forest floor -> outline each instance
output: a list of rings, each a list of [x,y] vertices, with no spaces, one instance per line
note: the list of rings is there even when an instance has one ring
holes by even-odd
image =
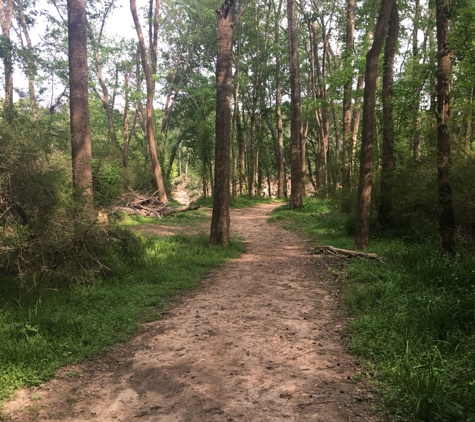
[[[296,235],[281,228],[278,223],[266,224],[267,215],[279,204],[267,204],[249,208],[231,210],[232,231],[245,240],[246,250],[240,257],[213,271],[194,291],[187,293],[169,306],[161,320],[143,324],[140,334],[128,343],[119,345],[105,355],[94,357],[82,363],[60,369],[55,378],[39,387],[21,390],[3,409],[5,421],[113,421],[202,422],[320,421],[324,422],[361,421],[377,421],[381,419],[372,409],[377,405],[366,384],[357,381],[362,368],[359,361],[346,350],[346,333],[347,319],[341,297],[341,281],[334,270],[340,263],[337,258],[318,258],[307,253],[308,243]],[[146,233],[162,235],[162,227],[146,226]]]

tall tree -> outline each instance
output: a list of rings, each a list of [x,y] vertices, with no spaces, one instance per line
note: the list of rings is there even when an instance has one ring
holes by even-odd
[[[350,207],[349,194],[351,186],[351,153],[352,149],[351,130],[352,106],[351,108],[353,78],[352,63],[351,59],[353,55],[354,45],[355,15],[356,0],[347,0],[346,27],[346,32],[344,56],[344,62],[345,70],[348,74],[343,90],[343,129],[342,134],[343,144],[342,148],[343,152],[342,159],[342,182],[343,196],[342,211],[346,213],[350,211]]]
[[[394,0],[382,0],[381,7],[376,27],[372,46],[366,56],[365,79],[363,110],[362,132],[362,136],[360,156],[360,173],[358,189],[355,235],[355,244],[356,248],[361,249],[367,248],[369,244],[369,232],[372,180],[373,139],[375,132],[375,114],[378,65],[379,58],[384,41],[392,5]]]
[[[136,0],[130,0],[130,6],[138,38],[138,42],[141,61],[145,77],[147,93],[146,108],[146,135],[149,146],[149,152],[151,159],[154,178],[158,192],[159,200],[163,203],[168,203],[167,196],[163,179],[161,167],[158,158],[155,140],[154,113],[153,102],[154,98],[155,86],[152,74],[153,69],[156,74],[156,57],[157,53],[155,39],[155,35],[157,31],[153,32],[150,30],[150,35],[152,58],[152,69],[149,64],[147,55],[147,51],[143,34],[137,12]],[[157,16],[160,3],[159,0],[156,5],[154,16]],[[158,17],[153,20],[154,24],[158,25]]]
[[[39,117],[38,112],[38,107],[36,99],[35,87],[36,61],[33,45],[30,37],[28,27],[22,2],[18,0],[15,0],[16,12],[16,17],[20,28],[19,35],[22,45],[22,50],[24,51],[26,66],[26,71],[28,78],[28,88],[30,100],[30,106],[34,120],[38,120]],[[23,37],[25,38],[26,46],[24,46]]]
[[[277,130],[277,152],[278,184],[278,198],[283,198],[285,194],[285,167],[284,144],[284,136],[282,115],[281,108],[282,90],[281,81],[282,77],[281,60],[279,47],[280,43],[280,27],[282,4],[282,0],[279,0],[279,4],[276,12],[275,21],[275,32],[274,36],[275,56],[276,76],[275,74],[276,82],[276,108]]]
[[[216,68],[216,128],[214,196],[210,238],[213,245],[225,245],[229,243],[230,229],[230,217],[229,213],[230,201],[230,154],[231,132],[231,109],[232,87],[232,44],[235,15],[235,0],[225,0],[220,8],[216,10],[218,21],[217,37],[218,45]]]
[[[4,0],[0,0],[0,23],[2,34],[0,41],[0,51],[3,61],[5,86],[4,111],[7,121],[11,122],[13,117],[12,115],[13,107],[13,61],[12,52],[13,48],[10,36],[13,8],[13,0],[7,0],[4,4]]]
[[[392,174],[395,167],[394,144],[393,102],[394,95],[393,90],[394,59],[396,54],[399,28],[399,17],[397,1],[394,1],[392,6],[385,46],[383,73],[382,101],[383,105],[382,129],[383,133],[382,146],[382,162],[378,219],[380,225],[387,228],[391,225],[392,215],[392,189],[393,185]]]
[[[297,209],[303,205],[302,181],[301,146],[302,126],[302,121],[300,81],[298,53],[297,33],[295,4],[295,0],[287,0],[287,14],[289,39],[290,61],[291,112],[291,189],[290,206]]]
[[[449,123],[450,117],[450,93],[451,51],[449,45],[449,13],[447,0],[436,0],[436,16],[438,55],[437,78],[437,140],[438,196],[440,209],[439,224],[439,228],[440,242],[442,251],[451,255],[455,255],[455,225],[453,207],[451,180],[451,139]]]
[[[109,89],[108,89],[101,64],[100,49],[103,42],[103,34],[104,28],[108,14],[113,10],[114,3],[113,1],[105,4],[105,9],[102,13],[98,14],[101,18],[99,24],[99,28],[96,35],[90,22],[88,22],[88,36],[90,40],[93,51],[94,61],[102,93],[102,96],[96,89],[96,92],[102,103],[106,114],[107,119],[109,140],[111,141],[112,147],[117,148],[118,144],[113,119],[113,104],[110,99]]]
[[[86,7],[85,0],[68,0],[68,40],[70,100],[70,120],[72,144],[73,187],[85,197],[92,197],[92,165],[91,140],[89,118],[88,83],[87,46]]]

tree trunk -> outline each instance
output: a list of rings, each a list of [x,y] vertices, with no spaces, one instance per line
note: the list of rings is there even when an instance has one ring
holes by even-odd
[[[117,149],[118,145],[113,119],[113,107],[109,100],[109,93],[102,70],[101,62],[99,54],[99,45],[101,45],[101,39],[102,29],[101,29],[98,40],[96,40],[92,29],[88,23],[88,35],[94,50],[94,61],[99,81],[101,87],[102,95],[98,93],[97,94],[103,105],[106,115],[108,127],[108,131],[109,139],[113,148]],[[104,26],[105,22],[110,6],[104,13],[102,19],[102,27]]]
[[[369,231],[372,183],[372,154],[375,125],[375,113],[378,65],[379,56],[384,42],[386,29],[388,25],[390,13],[392,8],[393,0],[382,0],[380,13],[379,15],[372,46],[366,57],[365,82],[363,107],[362,138],[360,157],[360,174],[358,190],[355,235],[355,245],[357,249],[364,249],[368,247],[369,243]]]
[[[343,213],[348,213],[351,208],[350,196],[351,184],[351,153],[352,149],[351,132],[351,127],[352,109],[351,105],[352,97],[353,71],[344,84],[343,93],[343,128],[342,137],[343,141],[342,170],[342,189],[343,193],[342,210]],[[346,69],[351,69],[354,44],[355,12],[356,0],[347,0],[346,42],[345,45],[344,59]]]
[[[87,37],[85,0],[68,0],[68,27],[70,104],[70,122],[72,142],[72,157],[73,183],[74,189],[84,197],[92,198],[92,168],[91,141],[89,119],[88,86],[87,43]]]
[[[298,54],[297,31],[296,27],[295,0],[287,0],[287,15],[289,32],[290,68],[291,106],[291,131],[290,135],[291,141],[291,189],[290,204],[291,208],[297,208],[302,207],[303,203],[301,161],[301,128],[302,124],[301,115],[301,104],[300,81]]]
[[[13,46],[11,42],[10,36],[13,8],[13,0],[6,0],[5,6],[3,0],[0,0],[0,24],[2,32],[4,46],[3,51],[4,78],[5,84],[4,88],[5,92],[3,111],[3,113],[8,123],[12,123],[13,117],[13,59],[12,54]]]
[[[126,72],[125,76],[124,85],[124,89],[125,103],[124,108],[123,131],[123,147],[122,151],[123,159],[123,167],[127,167],[128,163],[129,151],[130,147],[129,128],[129,91],[130,73]]]
[[[415,86],[413,90],[414,94],[413,117],[413,127],[412,149],[411,154],[417,161],[420,157],[420,131],[421,127],[420,104],[420,96],[421,86]],[[415,0],[414,8],[413,29],[412,49],[413,69],[413,77],[417,79],[419,70],[419,59],[418,36],[420,16],[421,9],[420,0]]]
[[[226,0],[217,11],[218,25],[218,32],[217,36],[218,46],[216,69],[216,133],[215,156],[215,175],[213,207],[210,238],[213,245],[225,245],[229,244],[230,228],[230,157],[231,123],[232,73],[232,43],[235,12],[235,0]]]
[[[35,88],[35,82],[36,68],[35,57],[33,48],[31,40],[29,34],[28,28],[24,14],[23,6],[21,1],[17,0],[16,5],[18,12],[17,20],[21,28],[25,38],[27,47],[29,54],[27,61],[28,88],[29,94],[31,111],[33,116],[33,120],[37,121],[39,117],[38,112],[38,107],[36,99]]]
[[[449,31],[449,14],[447,0],[436,0],[436,10],[438,57],[437,84],[437,118],[438,122],[437,141],[438,191],[438,196],[440,209],[439,226],[440,242],[442,251],[450,255],[455,255],[455,225],[452,198],[451,177],[451,147],[450,143],[451,139],[449,123],[450,117],[450,88],[451,54],[448,41]]]
[[[393,103],[393,87],[394,59],[396,53],[399,29],[399,15],[397,5],[397,1],[394,1],[391,11],[387,36],[384,56],[382,98],[383,109],[382,126],[383,131],[382,150],[382,167],[380,187],[380,200],[378,214],[378,221],[381,226],[387,228],[391,227],[392,213],[392,186],[393,188],[392,174],[395,167],[394,144]]]
[[[283,124],[281,108],[282,97],[281,80],[281,59],[279,50],[280,40],[280,25],[282,4],[282,0],[279,0],[279,6],[278,6],[275,24],[275,37],[274,42],[275,50],[276,72],[275,79],[276,77],[276,109],[277,131],[277,158],[278,180],[278,189],[277,198],[284,198],[285,194],[285,172],[284,139]]]
[[[146,135],[149,146],[149,151],[152,164],[153,174],[158,192],[160,201],[166,204],[168,201],[164,183],[160,164],[158,159],[155,141],[154,116],[153,106],[154,92],[154,84],[150,67],[148,63],[146,47],[139,19],[137,13],[136,0],[130,0],[130,6],[139,42],[139,48],[142,65],[144,71],[147,89],[146,116]],[[152,52],[152,66],[156,66],[156,62],[153,58],[156,53],[152,44],[151,48]]]

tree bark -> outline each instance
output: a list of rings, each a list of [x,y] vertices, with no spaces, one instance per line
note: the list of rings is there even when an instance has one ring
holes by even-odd
[[[279,0],[279,3],[275,20],[275,31],[274,40],[276,68],[276,109],[277,131],[277,158],[278,180],[278,192],[277,194],[278,198],[284,198],[285,194],[285,167],[284,144],[284,139],[283,122],[281,108],[282,97],[281,78],[281,60],[279,48],[280,48],[280,27],[282,4],[283,0]]]
[[[300,80],[298,56],[297,33],[296,27],[295,0],[287,0],[287,15],[289,32],[290,68],[291,106],[291,185],[290,208],[298,208],[303,207],[301,150],[301,129],[302,125],[301,114],[301,103]]]
[[[155,140],[154,115],[153,105],[154,93],[154,84],[152,76],[152,72],[148,63],[146,47],[139,19],[137,13],[136,0],[130,0],[130,6],[139,42],[139,48],[142,65],[144,71],[147,89],[146,116],[146,135],[149,146],[149,151],[152,164],[153,173],[160,200],[162,202],[166,204],[168,201],[164,183],[160,164],[158,159]],[[152,55],[152,66],[156,66],[156,57],[153,55],[157,53],[151,45]]]
[[[441,249],[444,253],[451,255],[455,255],[455,226],[452,197],[451,176],[451,137],[449,124],[450,116],[450,83],[451,61],[451,52],[448,41],[449,35],[449,14],[447,0],[436,0],[436,7],[437,38],[438,52],[437,89],[437,120],[438,124],[437,133],[437,156],[438,178],[438,196],[440,209],[439,224],[439,230]]]
[[[92,198],[92,164],[91,141],[89,117],[88,86],[87,43],[86,12],[85,0],[68,0],[68,27],[70,104],[70,122],[72,142],[72,155],[73,185],[76,191],[83,196]]]
[[[347,71],[352,73],[348,77],[343,89],[343,129],[342,134],[343,144],[342,148],[343,152],[342,157],[342,189],[343,193],[342,212],[347,213],[351,210],[351,203],[349,198],[351,187],[351,153],[352,149],[351,130],[352,106],[351,108],[353,76],[352,65],[352,60],[354,45],[355,14],[356,0],[347,0],[346,38],[344,55],[345,67]]]
[[[7,122],[12,123],[13,117],[13,61],[12,54],[13,46],[11,42],[10,36],[13,8],[13,0],[7,0],[5,5],[3,0],[0,0],[0,24],[5,45],[3,60],[4,69],[5,93],[3,112]]]
[[[394,96],[393,89],[394,61],[397,48],[398,35],[399,31],[399,15],[397,5],[397,1],[394,1],[391,11],[384,55],[382,98],[383,109],[382,126],[383,133],[382,146],[382,166],[380,188],[380,197],[378,215],[378,220],[380,225],[385,228],[389,228],[392,224],[392,190],[393,186],[392,175],[395,167],[394,144],[393,103]]]
[[[358,190],[355,235],[355,245],[357,249],[364,249],[368,247],[369,243],[369,230],[371,201],[372,179],[372,156],[375,121],[375,111],[378,67],[378,60],[384,42],[386,30],[388,26],[389,18],[392,6],[394,0],[382,0],[380,12],[376,26],[373,44],[366,57],[365,81],[363,110],[362,133],[362,139],[360,155],[360,173]]]
[[[218,27],[217,33],[218,47],[216,69],[216,133],[215,156],[215,175],[213,209],[212,215],[210,239],[212,245],[228,245],[230,235],[230,157],[231,123],[232,73],[232,43],[235,12],[235,0],[226,0],[217,11]]]
[[[36,121],[39,119],[37,100],[36,102],[35,84],[36,66],[33,47],[29,33],[28,28],[25,17],[22,2],[18,0],[14,3],[16,3],[16,7],[18,11],[17,19],[22,31],[26,41],[26,45],[29,53],[29,57],[27,61],[28,88],[29,94],[31,111],[33,116],[33,120]]]

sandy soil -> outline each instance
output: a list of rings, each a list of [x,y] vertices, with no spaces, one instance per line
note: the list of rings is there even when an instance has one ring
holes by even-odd
[[[194,292],[168,311],[162,320],[144,325],[141,334],[127,344],[118,346],[105,356],[96,357],[80,364],[60,369],[56,378],[38,388],[21,390],[16,397],[4,407],[5,421],[119,421],[199,422],[228,421],[258,422],[265,421],[378,421],[378,416],[369,409],[376,404],[364,384],[351,382],[352,377],[361,369],[357,360],[345,351],[345,318],[341,308],[339,281],[328,267],[339,262],[313,257],[306,253],[307,243],[275,224],[266,224],[267,215],[275,205],[261,205],[253,208],[232,211],[232,229],[243,237],[247,245],[245,253],[239,258],[212,272]]]

